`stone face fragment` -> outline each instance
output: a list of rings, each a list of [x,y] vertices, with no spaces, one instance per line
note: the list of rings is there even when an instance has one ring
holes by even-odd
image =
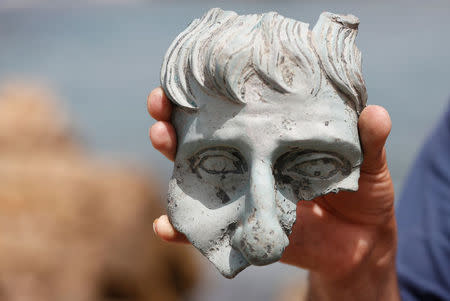
[[[196,20],[174,40],[165,56],[161,73],[161,83],[166,93],[175,106],[173,121],[178,137],[178,149],[172,178],[169,185],[168,212],[174,227],[186,236],[218,269],[224,276],[230,278],[249,265],[266,265],[279,260],[288,243],[288,236],[296,219],[296,205],[299,200],[310,200],[318,196],[341,190],[358,190],[359,168],[362,158],[357,126],[358,117],[366,103],[367,95],[361,71],[360,53],[354,43],[359,22],[356,17],[322,13],[315,27],[310,31],[307,24],[272,13],[239,16],[235,12],[212,9],[200,19]]]

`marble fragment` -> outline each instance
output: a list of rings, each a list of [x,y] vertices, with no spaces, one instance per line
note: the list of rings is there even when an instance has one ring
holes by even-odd
[[[172,43],[165,56],[161,72],[161,84],[169,99],[174,103],[173,121],[178,137],[178,148],[168,195],[168,214],[175,228],[186,235],[190,242],[206,256],[225,277],[231,278],[249,265],[266,265],[279,260],[289,242],[288,238],[296,218],[296,205],[299,200],[311,200],[316,197],[341,190],[357,191],[362,155],[357,126],[358,117],[366,104],[367,94],[361,71],[361,55],[355,44],[359,21],[355,16],[323,12],[311,31],[308,24],[284,17],[274,12],[262,14],[242,15],[216,8],[206,13],[202,18],[194,20]]]

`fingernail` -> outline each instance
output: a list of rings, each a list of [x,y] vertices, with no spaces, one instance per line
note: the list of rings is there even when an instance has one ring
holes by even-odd
[[[154,220],[153,225],[153,230],[156,235],[157,233],[157,226],[158,218]]]
[[[156,99],[160,100],[162,97],[162,92],[161,88],[157,88],[155,91],[154,95],[155,99],[156,101]]]

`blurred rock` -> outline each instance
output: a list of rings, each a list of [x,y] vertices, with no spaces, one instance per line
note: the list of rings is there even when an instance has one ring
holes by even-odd
[[[185,247],[169,245],[161,242],[153,235],[152,222],[162,211],[158,203],[158,193],[150,184],[157,185],[150,176],[128,168],[107,165],[88,158],[74,139],[66,119],[49,92],[29,85],[12,84],[0,90],[0,300],[49,300],[81,301],[101,300],[180,300],[196,282],[196,272],[190,251]]]
[[[308,281],[306,277],[302,277],[294,279],[287,283],[281,286],[278,293],[273,300],[280,301],[308,301]]]
[[[73,135],[70,131],[65,113],[58,106],[54,96],[47,90],[37,85],[14,83],[10,83],[0,87],[0,151],[2,154],[14,152],[25,153],[32,150],[34,153],[49,152],[54,154],[68,151],[73,152],[77,149],[77,145],[73,140]]]

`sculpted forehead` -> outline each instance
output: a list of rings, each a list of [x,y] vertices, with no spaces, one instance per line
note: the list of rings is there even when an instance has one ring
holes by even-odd
[[[338,147],[342,142],[353,146],[354,150],[359,152],[359,142],[357,132],[357,115],[351,108],[340,99],[336,99],[332,93],[325,93],[318,98],[293,95],[271,102],[254,102],[243,105],[235,104],[222,99],[211,99],[208,105],[203,106],[198,112],[189,113],[179,110],[175,110],[176,122],[175,121],[180,146],[186,143],[203,141],[201,144],[213,144],[219,141],[239,140],[243,143],[257,146],[258,145],[274,149],[277,144],[288,143],[293,141],[302,142],[312,141],[313,146],[319,146],[318,141],[330,144],[336,143]]]

